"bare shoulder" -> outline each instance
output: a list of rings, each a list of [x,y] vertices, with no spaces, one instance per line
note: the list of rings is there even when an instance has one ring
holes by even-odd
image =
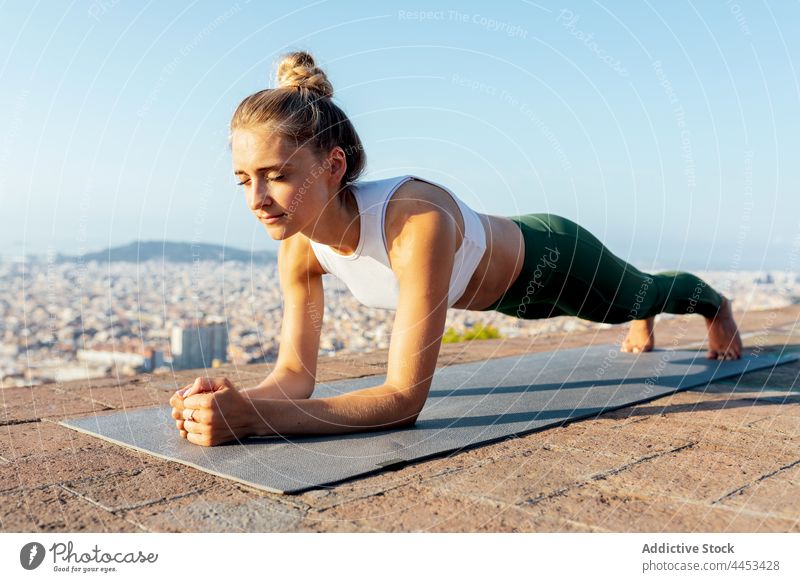
[[[303,279],[309,276],[321,276],[326,273],[322,266],[319,262],[311,246],[310,240],[305,236],[299,233],[282,241],[280,245],[278,254],[279,258],[279,267],[281,271],[289,275]]]
[[[392,195],[387,204],[384,225],[389,260],[393,270],[400,263],[415,264],[414,258],[410,255],[417,239],[427,240],[430,228],[452,230],[457,246],[461,241],[460,229],[463,233],[463,224],[457,203],[444,189],[434,184],[415,179],[403,183]]]
[[[451,199],[450,195],[442,188],[434,184],[417,179],[411,179],[399,186],[392,195],[387,205],[387,218],[391,212],[398,213],[404,210],[417,210],[429,207],[441,208],[443,200]]]
[[[386,208],[385,229],[387,244],[391,247],[392,241],[401,233],[408,222],[412,220],[415,215],[424,214],[429,216],[436,215],[445,220],[453,220],[458,232],[457,241],[460,244],[464,227],[463,218],[457,203],[449,193],[439,186],[419,179],[412,179],[402,184],[390,198]]]
[[[389,244],[399,235],[406,223],[416,215],[426,213],[433,213],[454,216],[454,207],[457,214],[457,206],[451,196],[442,188],[433,184],[415,179],[402,183],[392,195],[387,204],[384,222],[386,237]]]

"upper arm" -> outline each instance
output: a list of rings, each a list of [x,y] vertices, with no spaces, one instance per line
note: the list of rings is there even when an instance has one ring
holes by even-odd
[[[390,263],[399,283],[399,298],[391,337],[386,384],[396,389],[405,396],[414,419],[425,404],[436,366],[448,308],[448,294],[456,247],[457,226],[452,216],[431,201],[418,198],[405,200],[397,208],[397,229],[387,228],[387,242],[391,240]],[[391,230],[398,232],[392,237]]]
[[[278,254],[279,275],[284,308],[279,353],[275,367],[291,371],[305,378],[310,382],[312,389],[316,380],[316,372],[321,330],[324,313],[324,298],[322,278],[323,272],[315,258],[306,237],[297,235],[282,241]]]

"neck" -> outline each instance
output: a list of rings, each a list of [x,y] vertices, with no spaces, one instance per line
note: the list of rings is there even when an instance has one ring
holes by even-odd
[[[326,208],[316,225],[312,239],[316,242],[329,246],[333,251],[343,255],[353,254],[357,248],[360,236],[360,220],[357,203],[354,194],[350,188],[346,186]]]

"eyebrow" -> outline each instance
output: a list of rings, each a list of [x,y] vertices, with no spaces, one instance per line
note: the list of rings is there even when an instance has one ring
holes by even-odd
[[[256,169],[256,172],[260,172],[274,170],[279,170],[285,168],[291,168],[295,165],[287,161],[287,163],[279,164],[272,165]],[[242,170],[236,170],[233,175],[247,174]]]

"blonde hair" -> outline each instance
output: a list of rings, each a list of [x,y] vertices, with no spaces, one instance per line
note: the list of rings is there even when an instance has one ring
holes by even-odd
[[[366,154],[357,132],[345,113],[333,101],[333,88],[324,71],[317,66],[311,54],[304,51],[283,54],[277,68],[277,87],[259,91],[245,98],[236,109],[230,123],[231,135],[235,129],[254,129],[267,126],[279,136],[292,142],[295,147],[310,146],[320,155],[327,155],[333,147],[339,146],[344,150],[347,168],[340,184],[342,188],[356,181],[364,170],[366,163]]]

